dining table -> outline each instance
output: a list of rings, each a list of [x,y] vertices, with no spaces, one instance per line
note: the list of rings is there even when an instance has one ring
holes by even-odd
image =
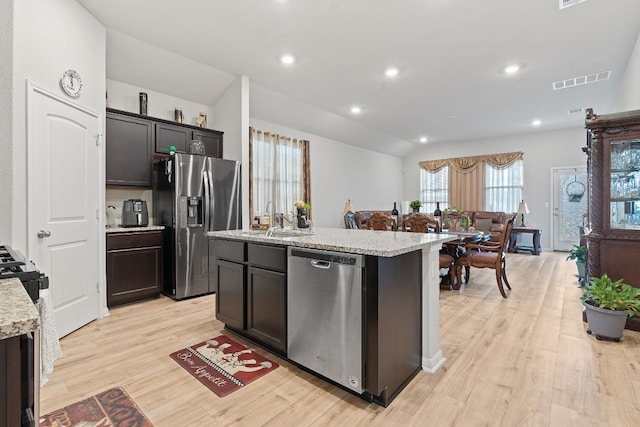
[[[466,255],[466,245],[472,243],[484,242],[489,240],[491,236],[481,231],[466,231],[462,230],[458,231],[444,230],[439,234],[446,234],[456,236],[456,239],[444,242],[442,252],[452,256],[456,260],[455,267],[455,278],[454,283],[449,283],[449,289],[459,290],[462,283],[462,266],[456,261],[462,256]],[[468,282],[469,273],[469,269],[468,265],[465,269],[465,283]]]

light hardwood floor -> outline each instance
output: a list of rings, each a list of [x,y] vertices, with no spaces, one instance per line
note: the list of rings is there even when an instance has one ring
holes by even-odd
[[[54,371],[41,393],[41,414],[46,413],[114,386],[123,386],[156,427],[226,425],[251,426],[370,426],[640,426],[640,333],[626,330],[621,343],[599,341],[585,332],[574,263],[565,261],[566,253],[545,253],[540,256],[508,254],[507,274],[513,289],[506,300],[498,293],[493,270],[473,269],[471,281],[462,292],[441,291],[441,340],[446,362],[436,374],[420,372],[387,408],[367,403],[338,388],[326,383],[234,335],[229,335],[280,364],[279,368],[227,397],[219,398],[182,369],[168,356],[172,352],[223,333],[223,326],[214,316],[215,295],[176,302],[165,297],[111,310],[111,315],[96,321],[62,339],[63,358],[56,362]]]

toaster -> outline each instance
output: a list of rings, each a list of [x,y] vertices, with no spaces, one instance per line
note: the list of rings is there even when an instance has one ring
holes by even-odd
[[[149,221],[148,218],[148,211],[146,201],[138,199],[131,199],[123,201],[122,214],[121,218],[122,220],[122,227],[131,227],[148,226]]]

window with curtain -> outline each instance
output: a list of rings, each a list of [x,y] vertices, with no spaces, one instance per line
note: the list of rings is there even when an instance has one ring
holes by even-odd
[[[519,160],[509,166],[503,167],[497,167],[490,165],[485,165],[485,210],[490,211],[517,212],[519,204],[523,197],[523,161]]]
[[[440,171],[434,172],[430,172],[424,169],[421,169],[420,178],[421,182],[420,187],[420,200],[422,201],[423,205],[419,211],[430,214],[434,212],[439,201],[440,205],[440,209],[443,210],[448,206],[448,199],[449,179],[448,181],[449,170],[448,166],[444,166]]]
[[[425,161],[418,162],[421,168],[421,195],[426,203],[425,212],[434,208],[435,202],[441,201],[440,209],[454,205],[466,211],[484,210],[491,211],[516,212],[523,193],[523,152],[511,152]]]
[[[288,214],[293,210],[296,201],[302,200],[310,205],[309,141],[296,139],[250,128],[250,175],[249,179],[250,219],[263,214],[279,213]],[[268,213],[267,208],[269,202],[273,202],[273,210],[270,205]]]

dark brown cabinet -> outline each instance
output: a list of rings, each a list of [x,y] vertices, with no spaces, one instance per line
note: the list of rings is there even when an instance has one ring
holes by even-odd
[[[206,155],[215,157],[222,158],[222,133],[214,130],[193,130],[187,127],[162,123],[155,123],[155,152],[161,154],[169,154],[169,146],[174,146],[177,152],[188,152],[188,147],[191,140],[199,140],[203,142]]]
[[[21,377],[22,370],[21,361],[21,336],[15,336],[0,341],[0,380],[0,420],[0,427],[21,426],[21,412],[22,404],[21,400],[23,383]]]
[[[107,303],[108,307],[137,301],[158,296],[163,288],[162,263],[163,254],[162,243],[162,231],[150,231],[123,233],[107,233]]]
[[[266,346],[280,354],[286,354],[286,247],[217,239],[210,241],[211,275],[216,291],[216,318],[238,332]]]
[[[217,264],[217,272],[219,286],[216,290],[216,318],[231,327],[242,330],[246,329],[246,318],[245,311],[246,291],[245,278],[246,266],[240,263],[231,262],[220,259]]]
[[[263,245],[248,242],[247,247],[249,267],[247,273],[247,333],[256,339],[281,352],[286,354],[286,293],[287,289],[286,282],[286,272],[287,258],[286,247]]]
[[[211,156],[219,158],[222,158],[223,154],[222,139],[222,133],[217,131],[194,130],[191,134],[191,140],[199,140],[203,142],[205,148],[205,152],[207,156]]]
[[[640,110],[597,116],[589,109],[586,117],[589,188],[589,230],[585,237],[587,244],[587,267],[589,276],[600,276],[605,272],[614,280],[622,279],[634,287],[640,287],[637,263],[640,258]],[[627,321],[627,328],[640,331],[640,319],[633,317]]]
[[[106,118],[106,185],[147,187],[151,186],[151,160],[154,135],[153,124],[147,120],[109,111],[107,111]]]
[[[153,155],[163,157],[169,153],[169,147],[174,146],[177,152],[188,152],[188,147],[191,140],[199,140],[203,142],[206,155],[221,158],[223,154],[223,132],[146,116],[124,111],[112,109],[106,109],[106,185],[115,186],[151,187]]]
[[[156,134],[155,145],[155,153],[169,154],[169,146],[174,146],[177,152],[187,152],[188,144],[191,139],[191,131],[187,128],[177,126],[163,123],[155,123],[155,130]]]

